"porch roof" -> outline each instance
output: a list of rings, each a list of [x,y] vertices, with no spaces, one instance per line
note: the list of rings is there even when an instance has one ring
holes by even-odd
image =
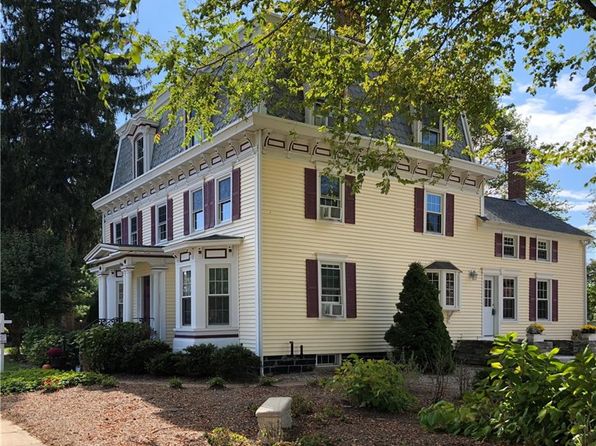
[[[230,246],[238,245],[243,242],[243,237],[237,236],[231,236],[214,234],[203,237],[197,237],[180,241],[164,247],[162,252],[166,253],[178,251],[187,248],[197,247]]]
[[[99,243],[85,256],[84,261],[89,265],[98,265],[116,260],[125,257],[171,257],[170,255],[166,255],[162,246],[153,246],[135,245],[119,244]]]

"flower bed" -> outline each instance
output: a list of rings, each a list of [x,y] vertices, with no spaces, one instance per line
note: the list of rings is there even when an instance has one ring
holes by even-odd
[[[92,372],[83,372],[37,369],[23,369],[2,373],[0,381],[0,394],[5,395],[15,393],[20,393],[40,390],[53,391],[69,387],[81,385],[87,386],[97,384],[105,386],[114,386],[116,383],[112,377]]]

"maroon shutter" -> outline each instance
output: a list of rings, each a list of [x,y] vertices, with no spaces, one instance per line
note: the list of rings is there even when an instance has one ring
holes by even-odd
[[[316,318],[319,316],[319,307],[318,284],[318,264],[317,260],[307,259],[306,262],[306,286],[307,308],[307,317]]]
[[[494,255],[497,257],[502,257],[502,234],[500,233],[495,233],[494,242]]]
[[[447,192],[446,197],[446,230],[445,232],[446,236],[454,237],[454,195]]]
[[[532,237],[530,239],[530,244],[529,248],[530,250],[529,255],[529,259],[532,260],[536,260],[537,243],[537,239]]]
[[[122,244],[127,245],[129,242],[129,232],[128,221],[128,217],[124,217],[121,222],[122,234]]]
[[[356,281],[356,263],[345,263],[346,281],[346,318],[357,318]]]
[[[184,230],[184,235],[188,235],[190,232],[190,227],[189,206],[189,199],[190,195],[188,190],[184,192],[183,197],[183,216],[184,222],[183,226]]]
[[[156,245],[156,211],[155,206],[152,206],[150,210],[151,216],[151,245],[154,246]]]
[[[344,220],[346,224],[355,224],[355,195],[353,192],[352,186],[355,180],[354,176],[346,175],[345,178],[345,185],[344,189],[345,201],[345,211]]]
[[[414,231],[420,233],[424,231],[424,188],[414,188]]]
[[[558,261],[558,241],[553,240],[552,243],[552,262],[557,263]]]
[[[240,167],[232,170],[232,220],[235,221],[241,218],[241,182]]]
[[[304,186],[305,208],[305,218],[310,219],[317,219],[317,173],[316,169],[304,168],[304,176],[305,182]]]
[[[551,281],[552,291],[551,289],[552,309],[552,321],[558,321],[558,280],[553,280]]]
[[[204,196],[205,212],[204,210],[205,218],[205,229],[213,228],[215,225],[215,211],[216,213],[215,204],[215,180],[211,180],[206,182],[204,188],[205,198]]]
[[[110,243],[113,244],[114,244],[114,223],[110,223]]]
[[[536,321],[536,301],[537,283],[535,278],[530,278],[529,281],[529,321]]]
[[[168,197],[167,202],[166,208],[167,216],[167,240],[169,241],[173,240],[173,199]]]
[[[140,209],[137,213],[137,245],[143,245],[143,214],[141,210]]]
[[[525,259],[526,257],[526,237],[524,236],[520,236],[519,239],[519,245],[518,249],[519,253],[519,259]]]

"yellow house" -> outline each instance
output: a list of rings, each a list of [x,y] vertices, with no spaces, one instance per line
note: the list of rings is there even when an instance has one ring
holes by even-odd
[[[120,140],[111,191],[93,204],[103,217],[102,241],[85,257],[99,277],[99,319],[148,322],[157,335],[178,350],[197,343],[242,344],[261,356],[266,371],[297,371],[315,365],[337,364],[346,353],[382,355],[389,350],[383,335],[391,324],[404,275],[411,262],[420,262],[439,289],[446,324],[452,339],[490,339],[497,334],[515,330],[523,334],[530,321],[541,321],[546,339],[567,339],[586,319],[585,247],[591,236],[527,204],[523,199],[523,182],[513,175],[509,201],[484,196],[485,181],[498,173],[466,158],[455,143],[448,172],[437,176],[435,168],[442,163],[441,156],[423,148],[425,142],[444,139],[441,128],[424,128],[418,123],[397,122],[395,127],[406,157],[396,165],[401,175],[416,181],[413,185],[394,184],[385,196],[378,191],[375,173],[368,173],[360,193],[352,195],[349,176],[343,182],[323,174],[331,152],[318,129],[324,119],[307,109],[299,116],[272,116],[262,107],[245,117],[219,127],[211,140],[183,147],[184,121],[157,140],[153,137],[166,123],[151,121],[142,110],[118,130]],[[460,125],[467,135],[464,116]]]

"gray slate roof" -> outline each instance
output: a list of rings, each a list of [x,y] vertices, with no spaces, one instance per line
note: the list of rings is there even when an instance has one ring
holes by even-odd
[[[460,269],[456,267],[453,263],[446,261],[436,261],[425,267],[425,269],[430,270],[450,270],[461,271]]]
[[[516,225],[538,229],[587,237],[592,237],[585,232],[544,211],[538,209],[522,200],[509,200],[492,197],[485,197],[485,210],[486,220],[499,223]]]

